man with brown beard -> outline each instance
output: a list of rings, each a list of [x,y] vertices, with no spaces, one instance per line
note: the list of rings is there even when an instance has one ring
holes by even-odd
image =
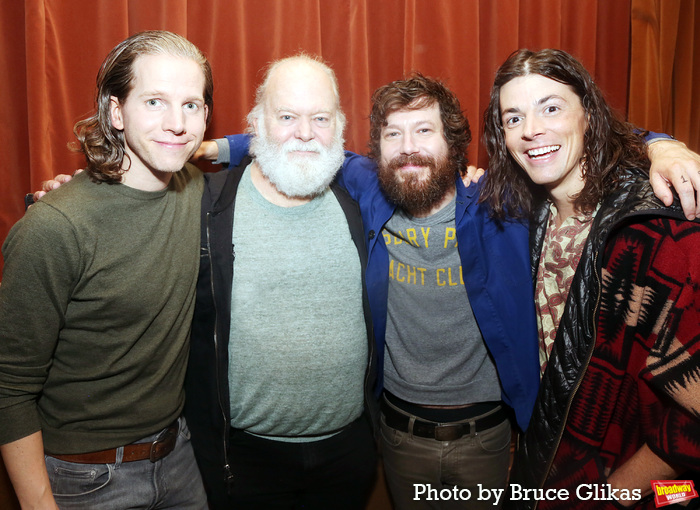
[[[479,489],[503,489],[506,484],[511,433],[510,414],[525,428],[538,386],[537,345],[527,245],[527,228],[522,223],[492,222],[485,207],[478,203],[479,186],[464,187],[461,177],[467,169],[466,150],[471,137],[467,121],[454,94],[440,82],[418,75],[383,86],[373,94],[370,160],[348,153],[339,180],[360,204],[369,254],[366,277],[380,367],[376,395],[383,393],[381,431],[386,476],[396,508],[494,506],[495,494],[489,490],[490,500],[479,501]],[[244,139],[230,137],[213,148],[223,158],[236,162],[245,151]]]
[[[525,297],[532,293],[527,268],[527,230],[522,223],[492,221],[486,208],[478,203],[479,186],[464,187],[461,177],[466,171],[466,150],[471,137],[468,123],[454,94],[438,81],[416,74],[408,79],[396,81],[378,89],[372,97],[370,156],[378,165],[377,177],[385,201],[375,198],[369,208],[367,200],[359,200],[369,240],[368,285],[377,342],[385,343],[377,352],[384,353],[381,437],[386,477],[396,508],[493,508],[499,489],[506,487],[511,433],[510,415],[525,429],[538,386],[534,342],[536,333],[532,307]],[[371,178],[358,172],[344,171],[344,184],[352,195],[362,194]],[[380,231],[384,242],[374,239]]]
[[[492,220],[488,207],[478,202],[480,185],[465,187],[461,180],[467,169],[466,151],[471,137],[468,123],[454,94],[438,81],[418,74],[380,87],[372,97],[370,160],[348,152],[338,179],[360,206],[368,249],[366,279],[379,361],[376,394],[382,397],[381,439],[386,477],[396,509],[435,508],[499,508],[508,473],[511,420],[525,430],[539,385],[536,330],[528,253],[527,226],[517,222]],[[236,164],[247,151],[246,136],[236,135],[204,143],[199,155],[221,163]]]

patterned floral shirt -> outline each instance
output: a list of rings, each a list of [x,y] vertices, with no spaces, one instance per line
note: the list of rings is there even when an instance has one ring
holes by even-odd
[[[549,219],[545,236],[537,274],[535,295],[539,333],[541,374],[544,373],[569,292],[570,286],[575,273],[597,209],[591,213],[574,215],[566,219],[559,228],[556,228],[555,221],[558,209],[551,203]]]

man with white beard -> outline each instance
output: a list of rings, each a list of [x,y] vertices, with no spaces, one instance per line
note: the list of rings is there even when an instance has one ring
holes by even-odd
[[[235,170],[208,175],[202,205],[201,262],[186,389],[186,412],[192,432],[193,444],[212,508],[335,508],[363,509],[374,480],[376,458],[367,403],[375,402],[370,393],[376,365],[369,310],[363,282],[367,255],[358,205],[333,180],[344,159],[343,140],[344,116],[340,109],[337,83],[331,68],[303,54],[275,62],[268,71],[248,118],[252,136],[251,153]]]

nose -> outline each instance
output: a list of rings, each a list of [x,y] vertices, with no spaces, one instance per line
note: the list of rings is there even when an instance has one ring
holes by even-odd
[[[312,140],[314,137],[311,121],[305,117],[301,117],[297,125],[296,137],[304,142]]]
[[[412,134],[408,133],[402,137],[401,144],[401,153],[408,155],[417,153],[418,149],[413,138]]]
[[[186,129],[185,124],[185,112],[180,108],[168,108],[164,116],[163,123],[163,129],[172,132],[176,134],[180,134],[184,133]]]
[[[544,132],[543,122],[536,116],[530,115],[525,117],[523,125],[523,129],[522,134],[523,139],[531,140]]]

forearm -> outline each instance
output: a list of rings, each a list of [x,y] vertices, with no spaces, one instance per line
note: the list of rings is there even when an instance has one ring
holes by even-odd
[[[640,489],[642,498],[647,496],[652,493],[650,481],[655,480],[674,479],[679,473],[676,469],[657,456],[645,443],[632,457],[609,476],[607,481],[611,485],[613,489]],[[624,506],[630,506],[634,504],[634,501],[623,501],[618,502]]]
[[[58,509],[53,497],[44,459],[44,453],[42,435],[40,431],[23,438],[0,446],[0,451],[22,509]]]

